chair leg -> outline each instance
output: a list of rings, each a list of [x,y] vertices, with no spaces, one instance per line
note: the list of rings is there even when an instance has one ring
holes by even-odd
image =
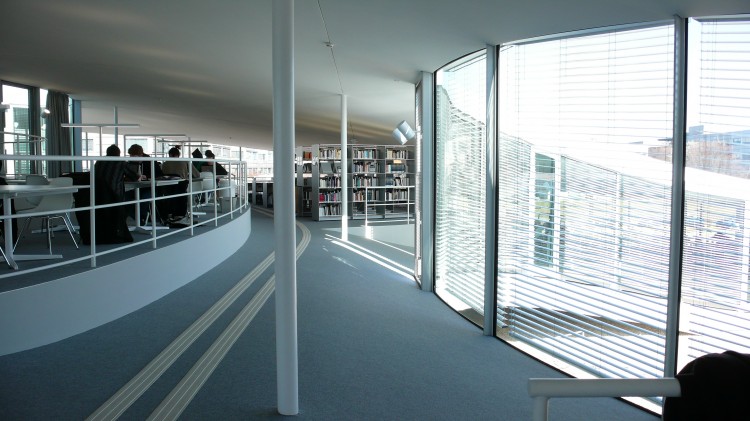
[[[74,233],[74,231],[72,223],[69,218],[68,214],[63,214],[62,218],[67,228],[73,242],[77,250],[79,247],[74,237],[73,231]]]
[[[14,252],[16,248],[18,243],[19,242],[22,235],[28,227],[29,224],[32,218],[33,217],[28,217],[24,222],[24,224],[22,228],[19,232],[13,247]]]
[[[5,253],[2,247],[0,247],[0,253],[7,264],[12,268],[12,266]]]
[[[47,216],[46,216],[44,218],[44,226],[46,227],[47,237],[48,247],[49,253],[51,256],[52,252],[52,237],[51,222],[50,224],[51,218]]]

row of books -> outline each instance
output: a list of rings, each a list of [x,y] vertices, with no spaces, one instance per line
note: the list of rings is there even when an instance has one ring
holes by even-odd
[[[330,192],[320,193],[319,196],[319,202],[336,202],[340,201],[340,192],[338,191],[333,191],[335,192]]]
[[[324,188],[337,188],[341,186],[341,181],[340,177],[336,176],[327,176],[325,177],[321,177],[319,181],[319,187]]]
[[[386,149],[386,159],[408,159],[409,157],[409,151],[405,150],[392,149],[388,149],[387,151]]]
[[[377,154],[375,149],[355,149],[353,152],[353,158],[358,159],[375,159],[377,158]]]
[[[391,191],[386,191],[385,194],[385,200],[387,201],[402,200],[408,200],[409,196],[408,191],[404,190],[395,190]]]
[[[410,177],[392,176],[392,177],[388,177],[387,176],[385,185],[388,186],[410,186]]]
[[[354,176],[356,177],[353,177],[353,187],[377,186],[378,184],[377,179],[373,177]]]
[[[360,190],[353,192],[352,199],[354,201],[370,201],[377,200],[376,197],[376,192],[372,190],[369,190],[365,192],[365,190]]]
[[[325,149],[320,149],[319,152],[319,159],[341,159],[341,149],[339,148],[327,148]]]
[[[319,216],[332,216],[341,215],[341,204],[324,204],[319,206]]]
[[[402,163],[398,164],[395,163],[391,164],[386,164],[385,167],[385,171],[386,173],[399,172],[406,172],[406,165]]]
[[[377,164],[374,162],[354,162],[352,166],[352,167],[353,172],[370,172],[374,173],[377,172]]]

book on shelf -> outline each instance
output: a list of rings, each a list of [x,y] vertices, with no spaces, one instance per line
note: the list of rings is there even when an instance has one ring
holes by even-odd
[[[406,165],[402,163],[392,163],[390,164],[386,164],[386,172],[390,173],[401,172],[406,172]]]

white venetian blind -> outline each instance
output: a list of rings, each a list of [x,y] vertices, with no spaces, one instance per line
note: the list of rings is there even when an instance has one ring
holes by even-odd
[[[468,310],[464,314],[470,317],[483,314],[484,298],[485,175],[486,63],[486,53],[480,51],[448,65],[436,73],[435,101],[436,105],[436,147],[435,180],[436,192],[435,215],[435,292],[459,311]]]
[[[704,354],[729,350],[750,353],[750,307],[748,299],[748,285],[750,258],[750,216],[747,209],[750,198],[750,18],[727,19],[693,20],[689,22],[688,115],[685,234],[683,257],[680,353],[679,366]]]
[[[536,348],[552,361],[563,361],[569,373],[602,377],[657,377],[663,374],[671,199],[671,165],[666,152],[672,129],[673,53],[673,26],[656,25],[647,27],[613,29],[608,32],[581,34],[504,46],[499,55],[499,102],[498,335],[520,346]]]

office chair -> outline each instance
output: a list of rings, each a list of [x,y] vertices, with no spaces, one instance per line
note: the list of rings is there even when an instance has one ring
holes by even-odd
[[[74,236],[74,228],[67,212],[74,206],[73,193],[64,193],[62,194],[53,194],[38,196],[40,199],[37,205],[31,208],[21,210],[17,210],[16,214],[21,217],[25,214],[41,212],[49,212],[44,215],[27,217],[22,229],[20,231],[14,247],[14,251],[22,235],[29,225],[32,218],[42,218],[43,222],[42,226],[42,230],[47,232],[47,243],[50,254],[52,254],[52,226],[51,221],[54,219],[59,219],[63,221],[76,248],[79,248]],[[61,177],[49,179],[49,185],[63,187],[68,187],[73,185],[73,179],[69,177]]]

